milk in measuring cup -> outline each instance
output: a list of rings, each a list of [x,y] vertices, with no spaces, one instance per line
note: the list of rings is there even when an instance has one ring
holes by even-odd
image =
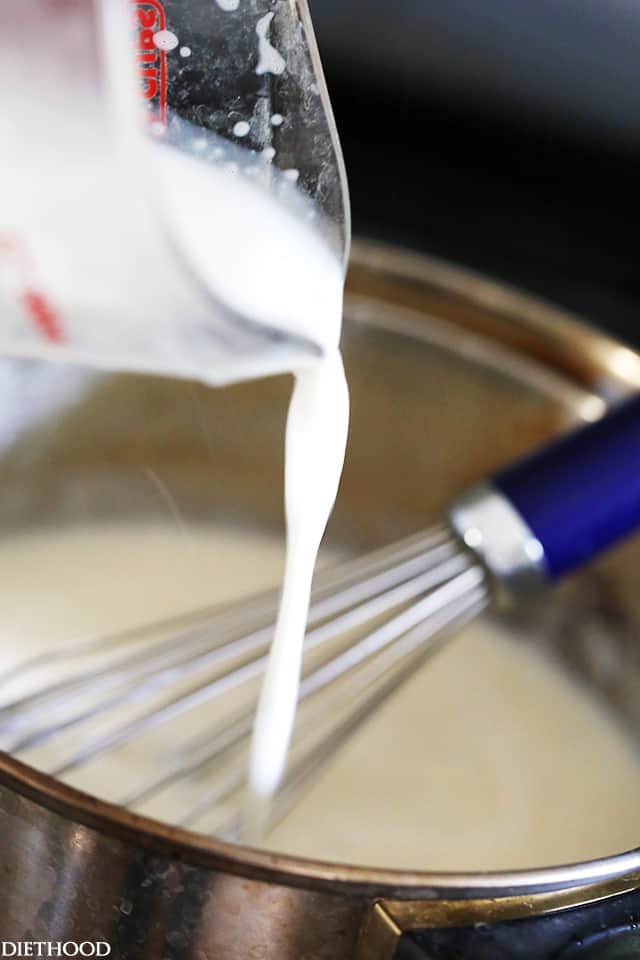
[[[142,134],[132,69],[120,15],[127,5],[104,4],[104,22],[96,23],[93,4],[76,2],[53,6],[40,0],[25,0],[6,11],[0,47],[0,351],[6,356],[55,358],[101,368],[143,371],[196,378],[215,384],[287,370],[297,373],[286,433],[285,491],[288,552],[280,613],[258,717],[251,765],[252,809],[261,809],[282,778],[295,710],[301,652],[315,558],[337,490],[344,457],[348,418],[348,395],[338,347],[342,312],[343,266],[317,226],[316,212],[295,187],[295,176],[268,167],[266,159],[224,142],[225,161],[214,162],[221,145],[215,134],[182,126],[180,149],[171,144],[170,131],[157,130],[155,138]],[[256,40],[264,56],[267,22]]]

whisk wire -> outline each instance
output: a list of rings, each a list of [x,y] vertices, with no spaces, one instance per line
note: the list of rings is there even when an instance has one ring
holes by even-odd
[[[428,573],[375,598],[375,603],[371,601],[312,631],[306,638],[305,651],[309,651],[342,635],[346,636],[346,643],[314,669],[303,673],[299,693],[299,703],[303,703],[397,640],[409,628],[423,620],[427,621],[449,604],[454,611],[456,600],[484,582],[484,574],[464,556],[458,556]],[[253,702],[249,708],[214,733],[187,743],[182,751],[184,758],[170,770],[162,774],[143,789],[127,797],[127,804],[137,804],[152,792],[195,772],[204,766],[217,760],[249,736],[253,724],[254,708]],[[350,631],[364,623],[369,623],[382,613],[389,612],[400,604],[440,585],[438,590],[370,632],[357,642],[350,641]]]
[[[211,607],[105,636],[82,638],[50,654],[31,658],[0,677],[1,686],[88,656],[90,661],[69,677],[55,679],[13,699],[0,708],[0,736],[14,753],[22,754],[55,739],[66,747],[48,770],[62,779],[171,721],[245,691],[250,695],[242,707],[227,712],[212,729],[188,735],[174,752],[175,759],[153,771],[118,799],[127,807],[143,810],[168,791],[197,788],[196,801],[181,803],[180,824],[190,827],[213,815],[218,818],[216,832],[236,837],[241,826],[237,815],[228,816],[227,804],[243,789],[259,679],[265,668],[279,594],[273,590],[234,607]],[[274,810],[275,819],[282,816],[319,768],[426,657],[437,649],[446,635],[483,609],[489,597],[484,571],[445,526],[439,526],[361,559],[345,563],[319,576],[310,607],[299,696],[301,711],[294,734],[292,759]],[[118,719],[124,707],[135,714]],[[95,731],[99,717],[107,729]]]
[[[56,776],[62,776],[105,753],[207,702],[223,695],[245,683],[260,676],[266,666],[268,641],[271,635],[270,629],[263,629],[252,635],[234,640],[225,648],[229,656],[241,647],[254,649],[255,640],[259,640],[263,652],[256,657],[243,661],[241,665],[211,679],[204,680],[160,706],[155,707],[98,740],[93,737],[68,760],[54,771]],[[305,639],[305,650],[309,651],[329,642],[342,633],[349,631],[445,582],[468,562],[465,556],[459,556],[439,565],[416,577],[339,614],[338,610],[353,603],[355,598],[365,595],[350,588],[340,597],[335,597],[330,609],[334,614],[334,618],[309,632]],[[96,716],[101,709],[95,707],[58,729],[63,729]],[[418,619],[424,614],[418,604],[418,609],[401,614],[402,622],[411,617]],[[131,699],[141,699],[145,694],[145,687],[131,691]],[[329,615],[328,604],[326,600],[320,605],[322,620]],[[32,736],[26,745],[30,746],[42,740],[42,734]],[[320,617],[312,605],[310,622],[315,623]],[[355,647],[346,651],[345,656],[352,657],[357,656]],[[390,635],[388,625],[381,629],[380,636]],[[369,642],[379,642],[377,633]],[[154,688],[158,681],[147,681]],[[171,675],[166,682],[176,679]],[[219,659],[228,659],[224,654]]]
[[[432,621],[418,624],[390,649],[390,656],[379,663],[372,664],[369,673],[363,677],[358,691],[349,690],[349,708],[346,713],[325,736],[315,742],[294,759],[276,796],[270,816],[270,829],[283,819],[316,775],[353,734],[415,671],[429,657],[434,655],[450,633],[461,629],[471,620],[481,613],[487,604],[487,592],[480,584],[468,594],[453,611],[444,612]],[[219,789],[214,795],[200,797],[197,804],[180,820],[182,826],[191,827],[212,802],[222,803],[229,798],[229,791]],[[242,835],[242,816],[237,814],[216,830],[216,835],[228,840],[240,840]],[[225,784],[237,789],[244,784],[246,764],[241,762]],[[315,717],[300,727],[297,739],[303,741],[308,731],[315,723]]]

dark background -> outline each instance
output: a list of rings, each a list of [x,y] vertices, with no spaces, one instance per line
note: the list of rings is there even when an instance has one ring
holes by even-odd
[[[410,246],[479,270],[562,304],[602,327],[640,345],[640,276],[636,265],[640,204],[636,196],[640,153],[640,3],[630,0],[319,0],[312,0],[312,10],[349,173],[355,232]]]

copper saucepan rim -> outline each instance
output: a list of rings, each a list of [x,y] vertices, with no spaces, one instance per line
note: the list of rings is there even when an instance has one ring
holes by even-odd
[[[640,885],[640,848],[618,855],[572,864],[533,870],[474,872],[418,872],[342,865],[249,849],[203,836],[138,815],[74,789],[0,752],[0,784],[51,811],[102,833],[171,858],[241,876],[293,886],[375,897],[394,897],[399,900],[517,896],[611,882],[612,892]],[[472,309],[484,311],[506,326],[503,333],[509,349],[534,358],[596,397],[608,399],[640,387],[640,355],[575,319],[572,315],[532,297],[522,295],[492,281],[428,257],[368,242],[354,243],[348,292],[358,298],[358,277],[378,276],[392,292],[394,285],[440,292],[461,309],[455,321],[473,332]]]

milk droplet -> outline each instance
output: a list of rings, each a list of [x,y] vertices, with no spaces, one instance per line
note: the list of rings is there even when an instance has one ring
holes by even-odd
[[[271,22],[274,16],[273,11],[259,19],[256,25],[256,30],[259,40],[259,61],[255,72],[259,75],[270,73],[276,75],[281,75],[285,70],[286,64],[282,56],[272,45],[267,37]]]
[[[191,54],[191,48],[187,46],[182,46],[179,52],[181,57],[188,58]]]
[[[274,148],[270,146],[263,149],[261,153],[262,158],[267,162],[270,162],[275,158],[276,152]]]
[[[271,125],[275,127],[281,126],[285,118],[279,113],[274,113],[271,118]]]
[[[283,174],[286,179],[290,181],[295,182],[299,179],[299,170],[294,168],[290,168],[283,171]]]
[[[237,10],[239,5],[239,0],[216,0],[217,4],[219,8],[226,12],[231,12]]]
[[[166,52],[173,50],[178,46],[179,41],[176,35],[172,31],[166,30],[162,30],[155,33],[153,37],[154,45],[159,49]]]
[[[233,128],[233,134],[237,137],[241,138],[246,136],[250,131],[250,124],[246,121],[238,121]]]

